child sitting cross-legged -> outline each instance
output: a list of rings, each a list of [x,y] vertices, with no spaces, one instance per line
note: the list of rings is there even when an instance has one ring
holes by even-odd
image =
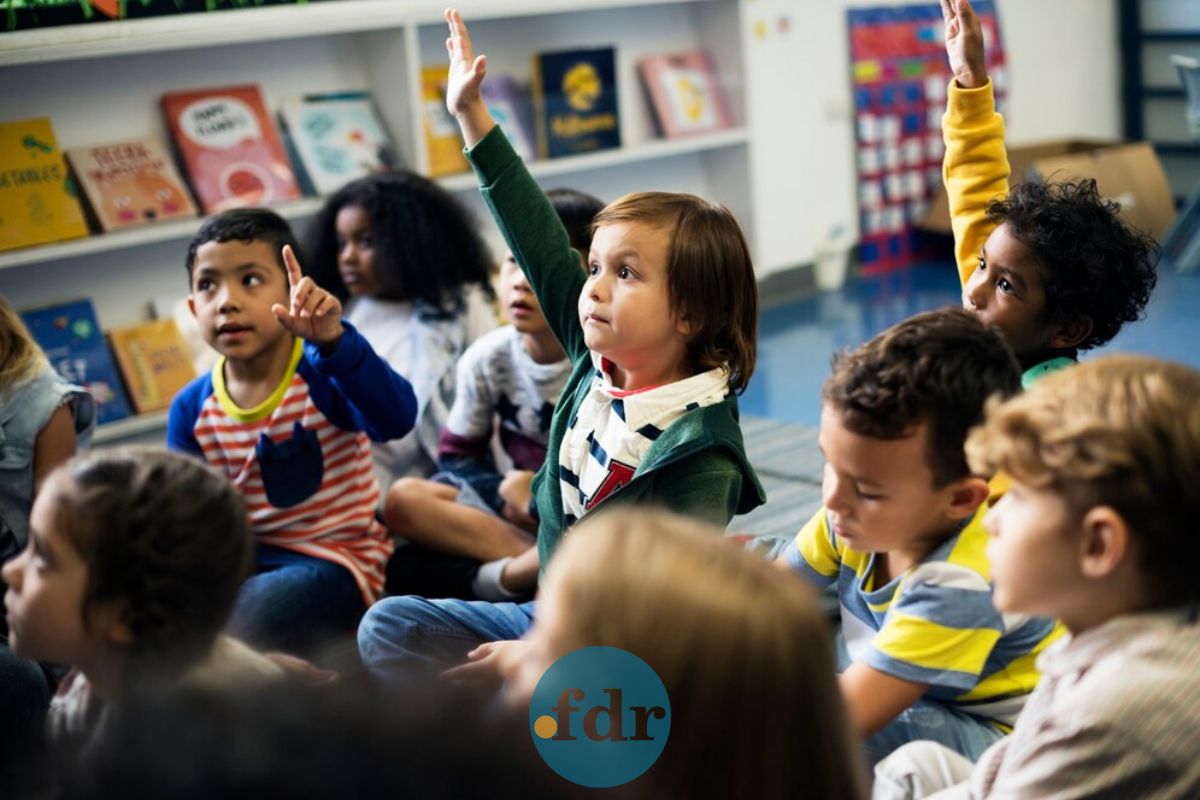
[[[1007,732],[1038,678],[1032,659],[1060,633],[1052,620],[1000,614],[993,605],[983,519],[989,488],[986,479],[971,473],[962,448],[969,429],[982,419],[987,398],[1018,392],[1021,372],[1001,337],[961,309],[947,308],[906,319],[836,361],[824,386],[819,441],[824,457],[823,506],[779,556],[778,562],[818,588],[836,585],[842,623],[838,633],[840,685],[871,764],[912,739],[934,739],[972,759]]]
[[[1200,512],[1200,374],[1191,367],[1139,356],[1109,356],[1045,378],[1021,396],[989,409],[986,422],[968,438],[967,453],[976,470],[1005,470],[1013,486],[986,518],[996,606],[1005,616],[1042,615],[1060,618],[1071,633],[1038,657],[1042,678],[1009,736],[984,753],[975,765],[929,741],[907,745],[877,767],[875,793],[880,799],[936,796],[940,798],[1190,798],[1200,796],[1200,763],[1197,746],[1200,723],[1200,589],[1194,573],[1200,550],[1194,527]]]

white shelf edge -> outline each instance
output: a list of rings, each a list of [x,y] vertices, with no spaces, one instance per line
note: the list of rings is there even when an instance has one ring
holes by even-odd
[[[92,439],[93,446],[107,444],[156,430],[165,430],[169,413],[165,410],[136,415],[119,421],[98,425]]]
[[[528,164],[529,171],[536,178],[540,178],[636,163],[675,156],[703,152],[746,144],[750,138],[747,129],[739,127],[708,134],[665,140],[654,140],[627,147],[573,156],[539,160]],[[436,179],[445,188],[452,191],[460,191],[477,188],[478,184],[473,172],[466,172]]]
[[[109,233],[98,234],[76,239],[36,246],[0,253],[0,270],[61,259],[131,248],[148,244],[175,241],[188,238],[195,234],[205,217],[197,217],[148,225]],[[324,197],[312,197],[270,208],[289,220],[314,214],[326,202]]]

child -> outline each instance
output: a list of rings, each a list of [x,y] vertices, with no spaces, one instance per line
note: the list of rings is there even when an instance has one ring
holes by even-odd
[[[377,475],[383,487],[402,477],[428,478],[436,469],[439,437],[447,419],[449,401],[454,397],[455,365],[468,344],[497,325],[490,303],[494,296],[490,281],[492,263],[489,250],[477,231],[475,221],[460,202],[434,182],[410,171],[368,176],[349,183],[331,196],[306,229],[306,263],[313,280],[346,304],[346,317],[395,371],[410,377],[418,405],[415,435],[373,445]]]
[[[407,539],[410,546],[400,547],[389,562],[387,589],[393,593],[489,599],[508,599],[473,588],[481,563],[520,555],[532,546],[536,522],[529,516],[530,480],[546,457],[546,439],[552,413],[572,366],[547,323],[538,302],[511,252],[501,265],[499,284],[502,306],[512,324],[484,335],[467,349],[457,368],[457,393],[439,448],[439,474],[431,481],[414,478],[401,479],[388,490],[383,517],[389,529]],[[583,258],[590,249],[592,220],[604,205],[598,200],[580,192],[558,189],[546,193],[567,230],[571,245]],[[502,476],[489,451],[494,426],[512,467]]]
[[[172,402],[168,424],[168,446],[202,457],[227,476],[244,495],[257,543],[255,574],[242,589],[231,622],[230,631],[256,645],[293,652],[314,646],[319,638],[352,630],[364,610],[381,594],[385,566],[394,542],[374,516],[380,493],[372,469],[370,443],[401,437],[412,428],[417,403],[410,385],[379,358],[352,325],[342,320],[340,301],[301,274],[290,229],[280,216],[263,209],[239,209],[208,218],[189,245],[187,263],[191,289],[189,305],[207,342],[223,355],[211,373],[194,379]]]
[[[487,203],[574,367],[551,421],[547,461],[532,484],[539,520],[537,548],[510,562],[498,581],[510,593],[531,591],[540,565],[548,563],[564,534],[584,514],[609,502],[657,503],[725,525],[734,514],[747,512],[764,501],[762,489],[746,458],[738,418],[736,393],[744,388],[754,368],[758,289],[744,236],[728,210],[690,195],[651,193],[626,196],[607,207],[596,217],[586,276],[554,210],[490,116],[480,94],[485,58],[473,58],[467,31],[457,11],[449,11],[451,68],[446,102],[459,121]],[[460,659],[474,642],[519,638],[528,628],[532,606],[391,598],[363,620],[358,639],[367,667],[379,675],[401,666]]]
[[[720,539],[720,530],[673,513],[616,509],[587,517],[564,543],[545,575],[536,622],[527,636],[531,657],[504,665],[506,702],[524,716],[542,673],[561,657],[582,647],[603,646],[622,648],[644,659],[662,680],[671,704],[670,735],[660,760],[631,788],[644,797],[801,797],[849,799],[862,796],[860,766],[852,746],[845,711],[836,689],[828,626],[812,598],[793,581],[756,557]]]
[[[28,546],[2,569],[6,584],[5,610],[12,629],[12,647],[19,656],[72,665],[76,670],[65,678],[50,709],[50,733],[55,740],[88,739],[109,704],[118,704],[136,685],[188,683],[218,686],[277,677],[281,669],[234,640],[219,636],[251,559],[251,543],[243,501],[225,479],[186,457],[154,450],[89,451],[54,471],[47,479],[32,508]]]
[[[1143,356],[1105,357],[1041,381],[1027,393],[989,410],[986,423],[969,437],[966,450],[976,471],[1003,470],[1012,477],[1012,488],[986,518],[997,608],[1007,615],[1046,615],[1060,618],[1071,633],[1038,658],[1042,678],[1009,736],[983,754],[976,767],[925,742],[910,745],[879,766],[877,789],[881,797],[923,796],[956,779],[970,782],[940,796],[968,798],[1053,797],[1106,798],[1200,796],[1200,773],[1196,733],[1200,728],[1200,624],[1196,624],[1200,591],[1194,573],[1200,550],[1193,528],[1200,513],[1200,371]]]
[[[1078,351],[1100,346],[1113,338],[1124,324],[1139,318],[1155,284],[1158,249],[1151,238],[1125,224],[1118,215],[1119,205],[1101,198],[1093,180],[1048,185],[1029,181],[1009,191],[1003,117],[995,112],[992,88],[985,68],[983,32],[968,0],[941,0],[946,27],[946,45],[955,79],[950,83],[947,112],[943,123],[946,146],[944,178],[949,200],[964,307],[1001,333],[1021,362],[1025,387],[1045,373],[1076,363]]]
[[[1008,396],[1019,390],[1020,370],[998,334],[961,309],[948,308],[911,317],[836,360],[824,387],[819,443],[826,460],[823,485],[824,505],[780,555],[779,562],[819,588],[836,584],[842,622],[838,638],[842,690],[871,764],[912,739],[933,738],[972,758],[1005,734],[1038,678],[1031,661],[1058,633],[1052,621],[999,615],[992,604],[982,519],[989,484],[969,471],[962,449],[968,430],[982,418],[985,402],[992,395]]]

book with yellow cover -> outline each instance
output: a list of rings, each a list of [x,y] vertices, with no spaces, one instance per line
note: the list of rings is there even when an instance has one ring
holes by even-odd
[[[0,124],[0,251],[86,236],[88,229],[75,185],[70,181],[63,155],[57,144],[49,118],[44,117]]]
[[[445,96],[449,65],[442,65],[422,68],[422,84],[423,128],[429,159],[429,176],[435,177],[463,172],[470,168],[462,152],[463,144],[457,124],[446,108]]]
[[[166,409],[175,395],[195,376],[190,352],[172,319],[164,319],[113,330],[109,334],[110,345],[125,383],[129,399],[137,414]]]

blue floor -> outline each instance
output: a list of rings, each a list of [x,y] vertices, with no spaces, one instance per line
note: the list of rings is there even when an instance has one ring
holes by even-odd
[[[820,412],[820,386],[829,371],[831,353],[858,345],[888,326],[917,312],[961,302],[957,276],[951,263],[946,262],[916,266],[875,278],[851,278],[840,292],[817,294],[762,312],[756,371],[740,403],[743,414],[817,426]],[[1085,359],[1102,352],[1138,352],[1200,366],[1200,273],[1181,275],[1164,268],[1144,319],[1129,325],[1107,346],[1084,354]]]

